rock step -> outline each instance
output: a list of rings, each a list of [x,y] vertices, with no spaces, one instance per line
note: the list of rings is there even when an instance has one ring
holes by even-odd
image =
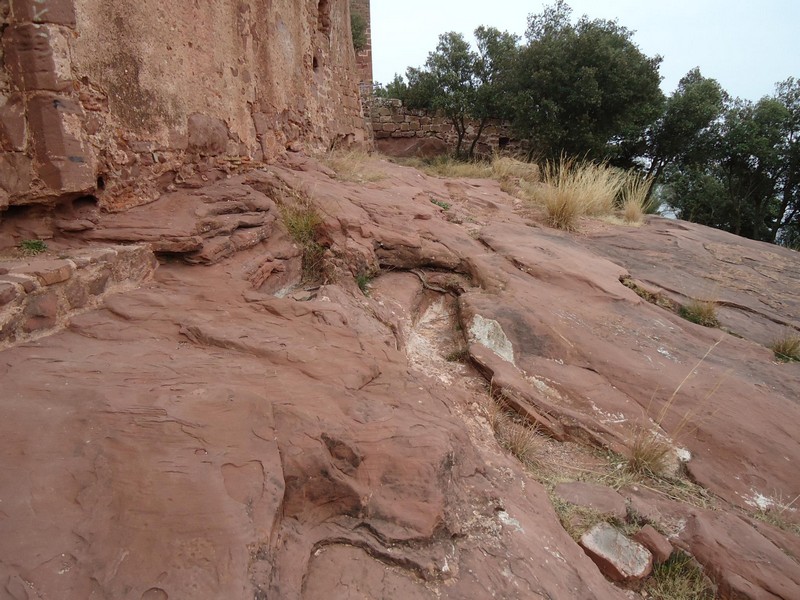
[[[136,288],[153,276],[158,264],[148,245],[127,245],[82,250],[64,258],[32,258],[24,260],[0,261],[0,350],[53,332],[63,328],[71,315],[97,306],[105,295]]]

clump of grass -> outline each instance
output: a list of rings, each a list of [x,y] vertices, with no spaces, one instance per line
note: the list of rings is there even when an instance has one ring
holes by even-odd
[[[360,183],[380,181],[387,176],[383,173],[369,168],[368,164],[371,157],[367,152],[360,150],[333,150],[326,155],[321,161],[336,173],[337,180]]]
[[[538,182],[541,177],[539,167],[534,163],[525,162],[506,156],[496,155],[491,162],[491,171],[493,178],[503,181],[512,179],[523,180],[531,183]]]
[[[659,600],[712,600],[715,596],[715,590],[713,585],[703,572],[702,568],[692,557],[681,551],[676,551],[667,561],[655,566],[652,575],[646,582],[644,588],[649,597]]]
[[[363,271],[358,273],[355,277],[356,282],[361,292],[366,296],[370,296],[369,285],[374,277],[368,272]]]
[[[643,177],[633,172],[629,172],[623,185],[620,191],[620,206],[623,219],[626,223],[633,224],[638,224],[642,222],[644,216],[648,211],[648,200],[647,196],[652,184],[652,178]]]
[[[550,497],[551,503],[565,531],[576,541],[580,540],[581,536],[598,523],[605,520],[604,515],[594,509],[573,504],[562,499],[555,494],[551,492]]]
[[[800,337],[796,336],[787,336],[774,341],[770,346],[770,348],[774,353],[776,358],[783,362],[800,361]]]
[[[625,465],[627,471],[634,474],[657,478],[664,475],[673,463],[673,448],[671,443],[656,432],[640,427],[636,432],[630,448],[630,454]],[[657,427],[661,426],[677,395],[692,375],[698,369],[717,346],[721,343],[721,339],[711,346],[673,391],[658,413],[655,423]],[[683,415],[677,425],[671,432],[671,438],[676,439],[692,421],[693,415],[690,411]],[[717,383],[706,395],[699,405],[704,404],[719,388],[722,384],[722,378]]]
[[[615,200],[627,179],[627,173],[603,163],[596,164],[562,156],[558,161],[548,161],[544,169],[544,185],[532,188],[533,200],[541,203],[545,208],[551,226],[569,231],[577,229],[577,219],[582,216],[596,216],[612,214],[615,204]]]
[[[770,501],[753,513],[754,517],[764,522],[788,532],[800,535],[800,523],[795,519],[790,518],[797,510],[794,506],[800,498],[800,496],[796,496],[793,500],[786,502],[780,494],[776,499]]]
[[[679,315],[685,319],[697,324],[707,327],[719,327],[719,322],[716,311],[716,303],[709,301],[692,299],[686,304],[680,307],[679,311]]]
[[[620,279],[620,282],[627,287],[635,292],[639,297],[652,304],[670,310],[675,310],[675,305],[671,300],[659,292],[652,292],[642,287],[629,277],[625,276]]]
[[[451,207],[452,206],[448,203],[437,199],[431,196],[430,201],[430,202],[438,206],[447,212]]]
[[[541,443],[536,427],[533,427],[526,423],[522,422],[502,403],[493,399],[489,401],[487,416],[499,444],[527,466],[535,465]]]
[[[644,428],[638,428],[630,449],[630,455],[625,468],[630,472],[640,475],[655,477],[662,475],[670,466],[672,451],[671,445],[655,433]]]
[[[308,196],[301,192],[284,186],[280,191],[277,200],[282,220],[290,236],[302,249],[302,265],[303,277],[305,281],[313,281],[319,279],[323,273],[325,247],[317,242],[317,237],[323,220]]]
[[[491,178],[491,168],[489,164],[483,161],[461,161],[449,156],[439,156],[423,163],[421,167],[423,171],[431,175],[448,178]]]
[[[35,239],[28,239],[20,242],[18,247],[25,256],[34,256],[47,251],[47,244],[43,240]]]

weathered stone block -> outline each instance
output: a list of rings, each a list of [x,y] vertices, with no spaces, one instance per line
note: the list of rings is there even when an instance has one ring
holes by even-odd
[[[24,106],[22,98],[20,94],[14,94],[9,97],[4,105],[0,106],[0,150],[11,151],[23,151],[25,148],[26,132],[26,122],[24,112]]]
[[[14,18],[18,22],[29,21],[35,23],[50,23],[62,25],[73,26],[76,24],[76,15],[74,7],[74,0],[11,0],[11,6]]]
[[[658,564],[665,562],[671,555],[674,549],[668,539],[661,534],[654,528],[650,525],[645,525],[640,531],[635,534],[634,539],[645,547],[652,553],[654,561]]]
[[[40,286],[37,280],[31,276],[7,274],[0,276],[0,282],[7,282],[21,285],[26,293],[30,293],[39,288]]]
[[[17,298],[19,294],[18,290],[16,286],[8,282],[0,282],[0,307],[8,304]]]
[[[104,269],[86,278],[86,289],[89,294],[97,296],[102,294],[106,291],[107,284],[111,276],[111,272],[110,269]]]
[[[30,133],[33,139],[36,157],[40,164],[38,175],[52,190],[64,192],[88,192],[93,190],[96,182],[94,177],[93,156],[89,147],[81,135],[81,124],[82,110],[79,104],[69,98],[50,94],[36,96],[31,99],[28,106]]]
[[[3,45],[9,72],[14,83],[20,89],[28,91],[64,91],[72,88],[71,65],[67,40],[56,26],[48,25],[39,25],[28,23],[8,27],[3,35]]]
[[[601,521],[581,537],[580,544],[584,550],[607,577],[615,581],[638,581],[649,575],[652,570],[652,555],[644,546],[628,538],[610,524]]]
[[[222,154],[226,151],[228,139],[228,127],[222,120],[197,113],[195,113],[189,116],[188,123],[188,138],[189,150],[204,155],[218,155]]]
[[[64,292],[64,296],[68,303],[70,308],[74,309],[78,309],[83,307],[87,304],[89,296],[86,289],[78,279],[74,279],[66,285]]]
[[[43,286],[47,286],[66,281],[71,278],[73,271],[72,265],[64,260],[35,260],[15,267],[10,271],[15,274],[21,274],[35,276]]]
[[[0,153],[0,189],[4,190],[11,195],[16,195],[23,194],[30,189],[33,173],[33,167],[31,159],[23,153],[18,152]]]
[[[55,326],[57,322],[58,308],[58,299],[55,292],[51,291],[28,298],[28,302],[23,314],[26,320],[23,325],[23,330],[27,333],[51,328]]]

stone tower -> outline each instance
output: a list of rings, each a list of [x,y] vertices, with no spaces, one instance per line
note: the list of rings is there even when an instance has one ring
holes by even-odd
[[[356,59],[359,81],[359,85],[362,95],[369,95],[372,93],[373,73],[371,33],[370,0],[350,0],[350,7],[352,12],[361,15],[366,23],[366,44],[361,50],[356,52]]]

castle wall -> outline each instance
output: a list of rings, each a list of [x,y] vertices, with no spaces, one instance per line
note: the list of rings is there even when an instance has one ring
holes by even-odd
[[[288,150],[323,150],[332,146],[366,142],[370,132],[361,112],[356,65],[350,32],[349,0],[171,0],[0,0],[0,15],[4,27],[0,74],[0,208],[22,204],[47,203],[92,194],[105,209],[118,210],[148,202],[173,185],[205,177],[207,172],[226,172],[273,159]]]

